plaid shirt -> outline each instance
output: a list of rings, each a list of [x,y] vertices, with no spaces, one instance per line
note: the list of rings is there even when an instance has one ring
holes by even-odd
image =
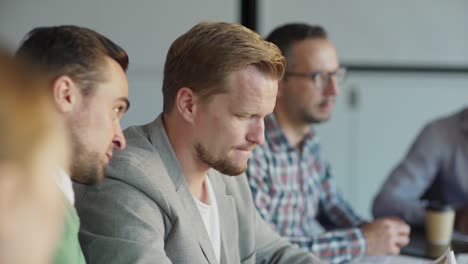
[[[297,149],[289,144],[273,113],[265,117],[265,143],[255,148],[249,161],[247,173],[252,191],[254,201],[261,216],[268,222],[283,236],[303,248],[307,248],[317,256],[332,263],[345,263],[365,254],[367,244],[361,230],[357,227],[364,222],[353,210],[338,191],[331,178],[331,169],[321,155],[320,145],[313,129],[303,140],[301,144],[301,149]],[[320,226],[329,231],[320,233]]]

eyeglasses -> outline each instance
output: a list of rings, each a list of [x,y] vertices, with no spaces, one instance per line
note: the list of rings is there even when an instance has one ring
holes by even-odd
[[[308,78],[313,81],[315,85],[318,89],[322,90],[328,87],[329,87],[332,77],[333,79],[334,77],[338,84],[342,84],[346,78],[347,72],[345,68],[339,68],[338,70],[330,72],[324,71],[317,71],[308,73],[290,72],[285,72],[285,77],[290,76],[294,76]]]

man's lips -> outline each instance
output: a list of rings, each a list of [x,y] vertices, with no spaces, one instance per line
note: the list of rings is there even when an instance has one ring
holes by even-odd
[[[235,149],[242,151],[248,151],[248,152],[252,151],[255,147],[257,145],[251,145],[249,146],[238,147]]]
[[[324,109],[328,109],[332,107],[333,103],[333,101],[331,100],[328,100],[321,102],[319,105],[320,108]]]

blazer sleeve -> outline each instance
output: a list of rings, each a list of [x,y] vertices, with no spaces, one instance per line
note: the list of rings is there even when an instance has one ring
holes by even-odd
[[[159,205],[138,189],[133,186],[111,177],[107,177],[98,187],[75,185],[77,200],[76,206],[81,219],[81,226],[79,236],[80,241],[87,263],[111,263],[115,264],[124,263],[135,263],[139,264],[148,263],[171,263],[164,250],[164,240],[167,221],[168,216],[164,212]],[[118,173],[127,173],[133,177],[140,177],[142,172],[137,166],[121,166]]]
[[[317,264],[324,263],[307,251],[299,248],[278,235],[271,227],[271,226],[264,221],[257,211],[255,215],[256,235],[256,240],[257,244],[256,253],[256,263],[276,263],[280,264],[292,263],[303,264],[301,263]]]
[[[408,152],[406,156],[396,168],[392,172],[381,188],[373,203],[373,214],[375,217],[392,216],[399,216],[412,225],[423,225],[425,211],[424,206],[420,199],[421,196],[434,180],[441,165],[443,157],[447,155],[446,146],[437,126],[432,122],[422,130]]]

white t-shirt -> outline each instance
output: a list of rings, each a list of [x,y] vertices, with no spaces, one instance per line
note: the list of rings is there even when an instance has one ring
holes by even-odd
[[[64,194],[67,199],[72,204],[70,205],[74,205],[75,200],[74,199],[74,193],[72,185],[72,182],[69,175],[62,169],[59,169],[57,176],[57,183],[59,188]]]
[[[201,216],[208,234],[217,259],[218,263],[220,263],[221,246],[220,241],[219,217],[218,212],[218,208],[216,199],[214,191],[210,181],[208,177],[206,177],[205,184],[205,188],[207,188],[208,200],[208,204],[203,203],[195,197],[193,197]]]

